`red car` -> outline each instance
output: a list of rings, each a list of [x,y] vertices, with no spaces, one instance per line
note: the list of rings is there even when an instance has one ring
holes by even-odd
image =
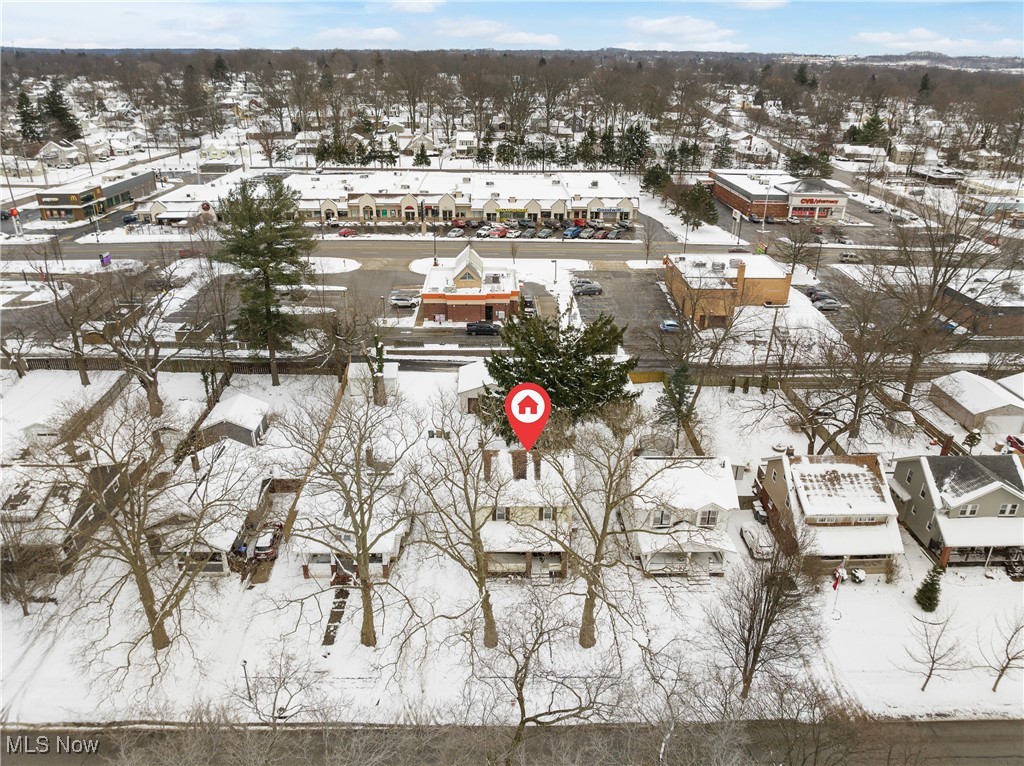
[[[823,234],[823,228],[820,226],[816,225],[811,227],[811,230],[813,234],[819,235]]]
[[[598,230],[593,238],[597,239],[606,239],[609,234],[609,230]]]
[[[587,227],[587,220],[580,218],[574,218],[573,221],[573,225],[577,227]]]
[[[358,233],[354,229],[350,228],[343,228],[339,230],[338,235],[341,237],[349,237],[354,236]]]
[[[466,228],[467,224],[466,220],[460,219],[455,219],[451,221],[451,226],[455,228]]]
[[[1008,448],[1024,455],[1024,440],[1016,436],[1008,435],[1006,438],[1006,444]]]
[[[505,238],[508,233],[508,229],[499,227],[492,230],[488,235],[492,238]]]
[[[728,250],[729,253],[736,253],[749,254],[749,251],[743,248],[739,247],[735,247]]]
[[[252,552],[252,558],[256,561],[272,561],[276,559],[278,552],[278,546],[282,536],[283,524],[276,522],[264,526],[253,545]]]

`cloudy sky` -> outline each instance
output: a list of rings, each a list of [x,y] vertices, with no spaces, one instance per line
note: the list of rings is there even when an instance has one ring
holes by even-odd
[[[662,50],[791,52],[813,54],[878,54],[928,50],[953,55],[1024,55],[1024,5],[1020,2],[955,2],[863,0],[854,3],[843,0],[722,0],[699,2],[634,2],[630,0],[564,0],[560,2],[521,2],[445,0],[338,0],[329,3],[200,1],[176,2],[138,0],[134,2],[3,0],[0,4],[0,41],[4,47],[81,48],[260,48],[441,49],[513,48],[594,49],[607,47]]]

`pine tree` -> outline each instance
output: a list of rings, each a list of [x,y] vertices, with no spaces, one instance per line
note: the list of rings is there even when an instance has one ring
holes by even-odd
[[[659,194],[664,187],[672,179],[668,171],[659,164],[653,164],[644,174],[641,181],[641,189],[646,192],[652,194]]]
[[[917,604],[926,612],[934,612],[938,607],[940,598],[941,586],[941,577],[944,571],[941,567],[937,565],[930,570],[925,579],[919,587],[915,594],[914,599]]]
[[[587,168],[594,169],[597,163],[597,153],[598,137],[595,129],[590,125],[581,139],[577,151],[577,157],[580,163],[584,164]]]
[[[210,72],[210,79],[215,82],[223,84],[230,81],[230,70],[222,55],[218,53],[212,66]]]
[[[426,152],[425,145],[421,143],[414,157],[413,162],[413,167],[430,167],[430,160]]]
[[[716,142],[712,158],[712,167],[725,169],[732,167],[733,157],[733,149],[727,135],[723,135]]]
[[[82,133],[80,125],[74,116],[63,92],[64,84],[62,78],[55,78],[43,100],[43,113],[51,123],[49,134],[50,138],[62,139],[72,141],[82,138]]]
[[[651,153],[649,144],[650,140],[650,132],[640,124],[633,124],[619,136],[617,153],[620,166],[626,171],[642,172]]]
[[[241,273],[241,306],[235,328],[237,335],[252,344],[268,347],[273,386],[280,385],[277,368],[277,351],[289,348],[291,339],[302,329],[296,315],[282,311],[278,288],[302,285],[308,270],[306,258],[313,249],[312,230],[303,225],[298,212],[298,193],[288,188],[280,177],[267,177],[262,179],[245,179],[223,199],[219,211],[225,225],[221,232],[222,246],[217,258],[238,267]]]
[[[880,116],[876,113],[871,115],[865,122],[858,132],[856,138],[856,143],[860,145],[879,146],[883,145],[888,137],[888,131],[884,122]]]
[[[545,388],[552,402],[552,415],[576,423],[594,414],[608,404],[633,401],[638,394],[629,392],[629,374],[637,365],[637,359],[617,360],[615,355],[623,340],[625,328],[617,326],[612,317],[602,314],[584,327],[565,323],[563,317],[539,317],[508,323],[502,334],[502,343],[506,350],[495,354],[484,363],[494,382],[481,403],[484,417],[509,443],[515,438],[504,415],[504,399],[510,389],[521,382],[533,382]]]
[[[919,96],[924,97],[928,96],[933,89],[930,80],[930,75],[926,71],[923,75],[920,81],[919,90]]]
[[[673,200],[676,207],[675,213],[680,216],[685,225],[691,229],[698,229],[704,224],[716,225],[718,221],[718,211],[711,193],[704,184],[695,184],[690,186],[682,188]]]
[[[656,405],[656,415],[659,422],[673,426],[675,430],[674,444],[678,449],[680,427],[690,415],[690,406],[692,381],[687,364],[680,364],[669,376],[665,383],[665,391],[658,399]]]
[[[27,94],[19,91],[16,108],[18,114],[20,135],[25,143],[35,143],[43,140],[41,120],[38,113],[32,104]]]
[[[610,165],[616,164],[617,159],[616,150],[616,143],[614,131],[610,126],[602,134],[599,140],[601,158],[602,164],[606,167]]]

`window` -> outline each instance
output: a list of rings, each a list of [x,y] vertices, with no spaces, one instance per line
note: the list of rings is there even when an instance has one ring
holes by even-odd
[[[916,515],[917,511],[916,512],[916,507],[913,503],[910,506],[910,511],[911,515]]]
[[[496,521],[507,521],[509,514],[509,507],[500,506],[496,506],[493,513],[492,518]]]
[[[820,525],[830,525],[835,524],[837,518],[830,516],[821,516],[816,519],[816,523]]]
[[[922,487],[919,494],[922,499],[926,498],[926,490],[925,486],[922,486]]]
[[[668,510],[660,510],[654,512],[653,516],[652,527],[666,527],[671,526],[671,512]]]
[[[458,278],[462,281],[471,281],[475,278],[473,274],[467,272]]]
[[[539,514],[538,518],[542,521],[555,521],[555,511],[553,507],[548,506],[544,506],[539,508]]]
[[[771,475],[771,479],[773,483],[777,481],[777,472],[774,468]]]
[[[866,524],[873,523],[877,520],[875,516],[858,516],[856,519],[856,523],[861,524]]]
[[[966,504],[961,506],[959,510],[959,517],[972,517],[977,515],[978,508],[978,504]]]
[[[925,528],[928,531],[930,531],[932,527],[932,522],[933,521],[929,520]]]
[[[998,516],[1015,516],[1019,508],[1019,504],[1013,503],[1015,504],[1003,504],[999,507]]]
[[[698,526],[703,527],[712,527],[716,525],[718,521],[718,509],[709,509],[699,512]]]
[[[912,470],[908,470],[906,476],[906,481],[908,485],[912,482],[913,476],[913,472]]]

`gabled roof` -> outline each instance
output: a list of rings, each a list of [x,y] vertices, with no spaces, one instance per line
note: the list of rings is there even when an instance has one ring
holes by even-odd
[[[980,414],[1008,406],[1016,407],[1024,413],[1024,399],[1013,393],[999,382],[993,381],[971,372],[960,370],[936,379],[931,384],[943,392],[972,414]]]
[[[1003,488],[1024,499],[1024,465],[1018,457],[1007,455],[980,455],[976,456],[925,456],[921,458],[933,497],[933,504],[937,507],[954,507],[999,488]]]
[[[457,386],[457,392],[460,394],[469,392],[477,389],[489,384],[493,384],[493,380],[487,371],[484,360],[478,360],[468,364],[460,366],[458,371]]]
[[[459,274],[468,264],[481,277],[483,273],[483,264],[479,255],[471,245],[467,245],[461,253],[457,257],[454,264],[453,276]]]
[[[877,455],[847,456],[810,456],[798,455],[792,457],[782,456],[788,485],[802,513],[806,516],[896,516],[897,512],[889,494]]]
[[[230,398],[220,401],[211,411],[203,424],[203,429],[225,422],[236,425],[251,431],[257,430],[270,408],[268,403],[243,393],[239,393]]]

